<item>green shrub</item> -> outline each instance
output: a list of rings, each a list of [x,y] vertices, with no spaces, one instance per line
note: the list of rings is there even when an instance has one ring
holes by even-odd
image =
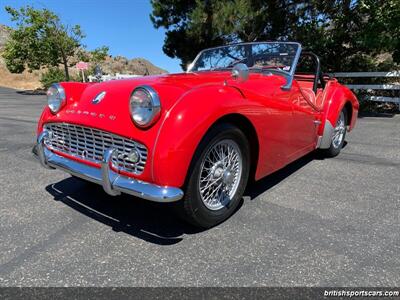
[[[51,84],[59,82],[65,81],[65,76],[64,71],[58,68],[49,68],[46,72],[42,74],[40,81],[43,86],[45,89],[49,88]]]

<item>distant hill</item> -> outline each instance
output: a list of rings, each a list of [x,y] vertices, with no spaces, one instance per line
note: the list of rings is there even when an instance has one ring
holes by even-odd
[[[1,55],[1,51],[9,37],[12,29],[4,25],[0,25],[0,86],[1,86],[19,89],[35,89],[41,87],[40,78],[41,74],[46,70],[35,71],[31,72],[25,71],[21,74],[13,74],[9,72]],[[117,56],[113,57],[109,56],[101,65],[102,69],[105,74],[113,74],[118,73],[125,74],[148,75],[153,75],[167,73],[167,71],[156,66],[149,61],[143,58],[128,59],[122,56]],[[77,70],[74,68],[70,69],[71,74],[76,74]]]
[[[111,57],[107,57],[105,61],[101,63],[101,68],[102,66],[103,73],[108,74],[121,73],[125,74],[148,75],[154,75],[168,73],[167,71],[160,68],[156,66],[149,61],[143,58],[135,58],[130,60],[125,57],[121,56],[117,56],[113,57],[109,56]]]

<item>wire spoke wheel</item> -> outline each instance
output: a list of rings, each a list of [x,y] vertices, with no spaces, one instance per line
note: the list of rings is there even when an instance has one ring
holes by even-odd
[[[343,141],[346,129],[345,120],[345,116],[343,112],[341,112],[336,124],[336,127],[334,128],[334,132],[332,136],[332,144],[334,148],[338,149],[341,145]]]
[[[200,228],[210,228],[222,222],[231,216],[239,206],[249,177],[251,160],[251,149],[246,135],[237,127],[229,123],[225,123],[221,122],[216,124],[209,129],[198,146],[192,159],[192,163],[188,173],[188,177],[185,186],[185,198],[175,203],[175,210],[182,219]]]
[[[229,139],[225,139],[212,146],[205,154],[201,164],[199,182],[199,188],[201,199],[206,207],[211,210],[218,210],[226,206],[232,199],[234,197],[239,185],[242,174],[243,164],[243,160],[241,151],[238,145],[235,141]]]

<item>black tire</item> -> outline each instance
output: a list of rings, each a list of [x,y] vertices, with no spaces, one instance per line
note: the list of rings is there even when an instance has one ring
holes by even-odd
[[[338,126],[342,116],[344,120],[344,129],[343,136],[340,142],[340,143],[335,145],[333,140],[331,136],[331,143],[329,148],[327,149],[323,149],[322,152],[325,157],[334,157],[338,155],[343,147],[345,140],[347,129],[347,110],[344,108],[340,113],[338,117],[337,123],[335,124],[335,128]]]
[[[210,228],[222,222],[228,218],[233,214],[240,203],[248,181],[250,166],[250,149],[248,141],[246,137],[242,131],[236,127],[230,124],[223,123],[215,126],[205,135],[198,147],[192,160],[185,186],[185,197],[174,205],[179,217],[197,227],[204,228]],[[202,199],[199,186],[202,169],[202,163],[205,156],[211,148],[219,143],[225,141],[233,141],[239,147],[242,160],[242,164],[241,173],[235,193],[229,202],[224,204],[222,208],[215,210],[209,209],[205,204]]]

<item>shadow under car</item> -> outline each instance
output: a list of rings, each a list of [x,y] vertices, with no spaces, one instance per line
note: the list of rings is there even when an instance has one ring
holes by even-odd
[[[178,243],[183,240],[183,234],[195,234],[202,231],[178,219],[173,212],[171,203],[162,203],[152,202],[128,195],[123,194],[119,196],[113,197],[106,194],[103,190],[101,186],[73,177],[69,177],[56,183],[47,186],[46,190],[53,196],[55,201],[61,201],[68,206],[85,215],[112,228],[115,232],[123,232],[146,241],[156,244],[163,245],[172,245]],[[317,152],[313,152],[295,161],[274,173],[258,181],[249,184],[244,195],[245,200],[248,196],[252,200],[279,183],[315,159],[323,159]]]

